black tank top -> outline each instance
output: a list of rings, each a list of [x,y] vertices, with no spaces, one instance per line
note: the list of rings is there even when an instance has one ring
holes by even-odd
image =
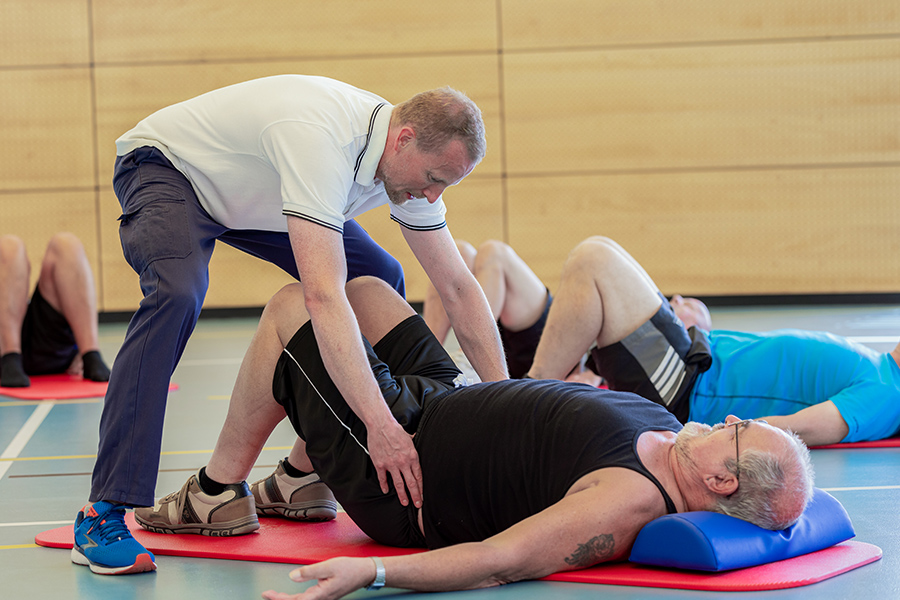
[[[560,501],[575,482],[588,473],[606,467],[622,467],[641,473],[657,486],[670,514],[677,511],[659,481],[646,469],[637,456],[636,445],[639,435],[648,430],[680,431],[682,425],[663,407],[630,393],[601,390],[585,385],[555,381],[507,380],[457,389],[427,406],[415,439],[423,474],[424,493],[423,518],[427,547],[433,548],[486,539]]]

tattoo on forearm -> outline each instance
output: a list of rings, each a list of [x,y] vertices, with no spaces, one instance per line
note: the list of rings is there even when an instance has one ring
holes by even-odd
[[[569,557],[565,558],[565,562],[571,566],[580,567],[587,567],[611,558],[614,552],[615,546],[614,538],[612,534],[601,534],[589,540],[583,544],[579,544],[576,550]]]

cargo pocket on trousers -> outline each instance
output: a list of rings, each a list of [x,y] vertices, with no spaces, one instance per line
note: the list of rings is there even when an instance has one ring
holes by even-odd
[[[141,274],[154,261],[163,259],[184,258],[190,255],[192,251],[191,232],[187,222],[187,212],[184,199],[172,198],[157,198],[144,203],[138,203],[134,206],[128,206],[128,211],[120,216],[119,234],[124,256],[136,273]]]

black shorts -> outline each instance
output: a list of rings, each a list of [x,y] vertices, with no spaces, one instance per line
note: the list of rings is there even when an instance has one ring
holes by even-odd
[[[283,406],[295,430],[307,442],[307,452],[317,473],[333,492],[340,505],[365,533],[379,543],[402,547],[425,547],[425,541],[417,524],[417,510],[411,502],[406,508],[401,505],[389,476],[390,493],[382,494],[375,469],[367,452],[367,432],[363,423],[348,406],[326,370],[321,358],[311,323],[307,322],[292,338],[277,362],[273,383],[273,393],[277,402]],[[396,419],[409,434],[415,433],[425,406],[455,388],[462,374],[419,315],[413,315],[399,324],[373,347],[363,339],[373,373],[387,405]]]
[[[44,299],[37,286],[26,311],[22,327],[22,354],[24,371],[30,375],[38,375],[64,373],[78,355],[78,349],[72,329],[66,319]]]
[[[609,389],[632,392],[665,406],[683,424],[689,416],[689,396],[698,374],[709,369],[712,363],[709,342],[705,335],[694,327],[686,329],[671,307],[667,299],[661,293],[662,305],[651,318],[634,332],[621,341],[603,348],[594,348],[591,353],[596,372],[607,381]]]
[[[512,379],[521,379],[531,368],[537,347],[546,324],[547,318],[553,298],[548,289],[544,310],[538,320],[531,326],[524,330],[516,332],[506,331],[498,321],[498,327],[505,354],[509,375]]]

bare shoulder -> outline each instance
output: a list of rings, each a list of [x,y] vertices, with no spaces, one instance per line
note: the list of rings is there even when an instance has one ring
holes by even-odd
[[[588,567],[599,563],[626,559],[639,530],[650,521],[667,513],[665,503],[657,487],[643,475],[627,468],[611,467],[594,471],[581,478],[561,500],[489,540],[492,545],[504,545],[509,551],[510,563],[519,566],[503,581],[514,581],[525,578],[538,578],[554,572]]]
[[[567,493],[566,497],[585,492],[590,497],[602,497],[609,501],[619,497],[626,499],[631,507],[646,506],[652,510],[657,504],[665,511],[665,502],[658,488],[652,481],[642,474],[630,469],[621,467],[609,467],[590,472],[575,482]]]
[[[605,544],[612,544],[615,538],[615,551],[602,559],[613,560],[624,558],[638,532],[645,524],[667,513],[665,501],[656,485],[642,474],[626,468],[612,467],[594,471],[581,478],[570,490],[566,500],[581,507],[583,514],[590,522],[607,524],[608,531],[586,538],[578,544],[578,548],[566,562],[575,566],[586,566],[568,562],[590,554],[595,559],[590,564],[599,563],[597,553]]]

